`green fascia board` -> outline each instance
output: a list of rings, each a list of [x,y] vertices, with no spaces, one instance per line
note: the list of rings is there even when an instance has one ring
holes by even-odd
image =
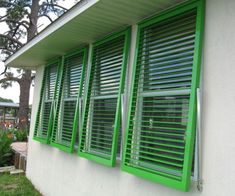
[[[129,53],[130,42],[130,38],[131,28],[129,27],[121,31],[107,36],[100,40],[96,42],[92,45],[92,52],[91,57],[94,57],[93,56],[95,46],[98,46],[102,44],[112,40],[120,36],[125,35],[125,40],[123,54],[123,58],[121,76],[119,89],[118,96],[116,112],[115,117],[115,123],[113,137],[111,154],[111,158],[110,160],[85,152],[81,152],[82,133],[83,129],[84,123],[85,118],[88,95],[90,87],[90,79],[89,82],[88,87],[86,90],[85,100],[84,105],[84,110],[81,128],[80,129],[80,134],[81,134],[79,142],[78,153],[79,156],[89,159],[96,162],[107,166],[114,167],[116,163],[117,144],[119,129],[120,129],[121,111],[121,94],[123,93],[125,82],[126,66]],[[89,78],[91,74],[91,69],[89,72]],[[91,59],[91,66],[92,64],[92,58]]]
[[[125,137],[123,154],[122,155],[122,164],[121,166],[122,170],[140,177],[142,177],[154,182],[155,182],[174,188],[178,189],[182,191],[188,191],[190,186],[191,178],[191,173],[193,154],[195,136],[196,120],[196,90],[199,84],[200,78],[201,55],[202,51],[202,47],[204,24],[204,8],[205,4],[204,0],[199,0],[197,1],[190,1],[170,9],[155,16],[149,19],[147,19],[139,23],[138,27],[136,43],[136,48],[135,52],[133,74],[132,73],[131,93],[129,98],[128,119],[126,126],[126,134],[127,134],[130,126],[131,108],[133,97],[134,89],[133,91],[134,85],[138,53],[139,50],[140,32],[141,29],[147,26],[161,21],[185,12],[190,10],[197,9],[196,30],[196,42],[195,46],[193,68],[194,66],[192,77],[192,85],[190,97],[189,118],[187,128],[187,133],[185,149],[185,153],[184,160],[182,181],[178,181],[159,175],[154,174],[143,170],[125,165],[125,161],[126,157],[125,150],[127,146],[127,135]]]

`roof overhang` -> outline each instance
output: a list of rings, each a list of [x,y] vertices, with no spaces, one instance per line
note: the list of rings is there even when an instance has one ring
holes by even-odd
[[[114,1],[106,0],[85,0],[75,6],[65,14],[59,18],[45,29],[10,57],[9,57],[5,63],[6,66],[33,69],[40,65],[44,65],[49,59],[63,55],[72,49],[79,48],[115,31],[138,22],[145,18],[183,2],[184,0],[112,0]]]
[[[10,102],[0,102],[0,108],[3,107],[17,108],[19,107],[19,104]]]

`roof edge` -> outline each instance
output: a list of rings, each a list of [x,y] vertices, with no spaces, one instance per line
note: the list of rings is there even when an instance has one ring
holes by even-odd
[[[101,0],[84,0],[80,2],[79,2],[68,11],[60,17],[55,20],[54,22],[49,25],[31,40],[18,50],[5,61],[5,66],[7,66],[11,67],[10,64],[13,61],[22,54],[29,49],[35,44],[39,42],[49,35],[57,30],[77,16],[85,11],[100,1]]]

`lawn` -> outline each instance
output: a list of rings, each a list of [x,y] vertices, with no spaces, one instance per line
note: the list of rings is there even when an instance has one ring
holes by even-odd
[[[41,194],[36,190],[32,184],[25,176],[26,175],[16,175],[4,174],[0,174],[0,196],[41,196]]]

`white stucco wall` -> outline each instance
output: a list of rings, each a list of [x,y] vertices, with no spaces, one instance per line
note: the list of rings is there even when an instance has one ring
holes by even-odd
[[[184,193],[134,176],[121,171],[119,165],[114,168],[109,168],[79,157],[75,154],[69,154],[52,147],[32,140],[33,131],[39,98],[42,75],[42,67],[37,70],[36,82],[33,107],[29,145],[27,171],[27,176],[40,191],[46,196],[72,196],[76,195],[87,196],[93,195],[100,196],[162,196],[180,196],[184,195],[197,196],[225,196],[235,195],[235,169],[234,165],[235,161],[235,10],[235,0],[207,0],[206,9],[205,35],[204,46],[204,61],[202,78],[203,86],[203,125],[202,129],[203,145],[203,158],[202,162],[203,188],[203,192],[199,193],[193,183],[189,193]]]

